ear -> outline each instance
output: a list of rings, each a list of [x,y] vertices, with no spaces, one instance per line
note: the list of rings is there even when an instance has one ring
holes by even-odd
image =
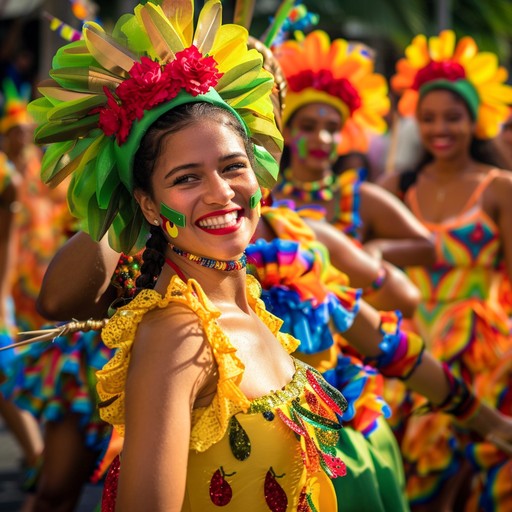
[[[153,224],[155,219],[159,219],[159,211],[154,202],[152,198],[145,192],[137,188],[134,192],[134,197],[140,207],[142,212],[148,223]]]
[[[291,129],[288,123],[287,126],[285,126],[282,132],[283,137],[285,146],[286,145],[289,145],[290,142],[292,137],[291,136]]]

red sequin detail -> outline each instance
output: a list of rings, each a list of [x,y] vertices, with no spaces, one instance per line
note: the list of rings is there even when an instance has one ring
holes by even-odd
[[[326,453],[321,452],[321,456],[323,460],[328,467],[331,472],[331,478],[335,478],[341,476],[345,476],[347,471],[346,470],[346,466],[344,462],[340,459],[332,456]]]
[[[338,414],[342,416],[343,412],[335,401],[329,397],[327,393],[323,389],[316,379],[314,375],[311,371],[307,370],[306,372],[306,376],[309,383],[314,390],[331,409]]]
[[[101,512],[115,512],[120,466],[120,459],[118,454],[113,460],[108,471],[105,481],[102,495]]]
[[[277,408],[276,411],[281,420],[293,431],[297,434],[301,436],[305,436],[306,434],[306,430],[290,419],[283,413],[281,409]]]
[[[225,506],[231,501],[232,497],[232,489],[231,487],[224,477],[226,474],[221,466],[221,469],[216,470],[211,480],[209,490],[210,498],[213,503],[218,506]]]
[[[272,468],[270,468],[265,477],[264,491],[266,503],[272,512],[286,512],[288,501],[286,494],[277,481],[277,478],[281,478],[285,475],[277,476]]]

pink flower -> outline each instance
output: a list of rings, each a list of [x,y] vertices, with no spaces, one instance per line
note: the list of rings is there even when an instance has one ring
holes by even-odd
[[[194,96],[206,93],[210,87],[215,87],[222,75],[217,69],[216,61],[211,57],[203,57],[196,47],[193,45],[176,54],[176,59],[169,64],[170,70],[170,74],[174,80],[179,81],[184,89],[190,94]]]

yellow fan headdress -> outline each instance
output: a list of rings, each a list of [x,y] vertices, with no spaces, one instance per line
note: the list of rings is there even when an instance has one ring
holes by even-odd
[[[480,138],[490,138],[497,135],[501,125],[508,116],[508,104],[512,103],[512,87],[505,84],[508,75],[506,70],[499,65],[497,56],[491,52],[480,52],[473,38],[468,36],[461,38],[457,43],[455,33],[451,30],[444,30],[439,35],[428,38],[424,35],[417,35],[405,51],[405,57],[397,62],[396,73],[391,80],[391,86],[401,97],[398,104],[399,114],[406,116],[415,114],[419,98],[427,92],[435,88],[447,89],[457,93],[464,99],[476,123],[476,136]]]
[[[201,101],[212,103],[228,110],[240,120],[253,143],[255,155],[255,172],[261,185],[271,189],[277,177],[279,156],[282,149],[282,137],[276,126],[270,97],[274,84],[272,75],[262,68],[262,57],[257,50],[247,48],[248,32],[243,26],[221,23],[221,0],[207,0],[200,13],[194,30],[194,0],[155,0],[136,6],[133,14],[126,14],[119,18],[110,36],[95,22],[86,23],[83,28],[83,39],[66,45],[58,51],[53,60],[50,78],[38,88],[43,96],[30,104],[30,110],[38,125],[35,135],[36,142],[49,145],[42,163],[42,178],[45,183],[56,185],[68,176],[73,175],[67,195],[71,213],[81,220],[82,228],[98,241],[108,230],[110,243],[116,250],[127,254],[139,250],[144,244],[148,226],[132,194],[132,162],[144,133],[158,117],[180,104]]]
[[[367,131],[382,133],[387,129],[384,117],[389,109],[389,103],[387,83],[383,76],[374,72],[374,62],[366,47],[361,44],[352,44],[342,39],[336,39],[331,42],[328,33],[317,29],[300,41],[288,40],[273,49],[287,80],[287,89],[282,123],[286,124],[295,111],[308,104],[318,102],[329,104],[338,110],[343,118],[343,125],[338,153],[342,154],[351,151],[367,151]]]

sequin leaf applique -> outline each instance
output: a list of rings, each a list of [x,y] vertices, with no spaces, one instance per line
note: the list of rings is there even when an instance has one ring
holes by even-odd
[[[225,506],[231,501],[232,497],[232,489],[230,485],[225,478],[227,476],[233,476],[236,472],[228,474],[224,471],[222,466],[216,470],[210,482],[209,492],[212,503],[218,506]]]
[[[264,489],[265,499],[268,506],[272,512],[286,512],[288,501],[286,494],[282,487],[278,483],[277,479],[281,478],[285,475],[277,475],[271,466],[265,477]]]
[[[320,463],[325,472],[332,478],[346,475],[346,466],[344,462],[340,458],[332,456],[326,453],[320,452]]]
[[[328,383],[322,379],[317,379],[312,371],[308,370],[306,372],[306,378],[311,386],[320,397],[329,407],[332,410],[341,416],[348,406],[346,399],[334,388]]]
[[[229,441],[232,453],[237,460],[244,461],[251,455],[251,442],[246,432],[235,416],[231,417],[229,427]]]

